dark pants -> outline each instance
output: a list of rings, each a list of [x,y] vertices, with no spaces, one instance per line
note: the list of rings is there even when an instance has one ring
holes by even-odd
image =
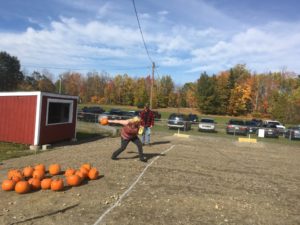
[[[112,158],[117,158],[117,156],[123,152],[126,148],[130,141],[134,143],[137,147],[138,148],[139,156],[140,160],[143,160],[144,159],[143,152],[142,144],[139,138],[137,137],[134,138],[129,140],[123,139],[121,136],[121,147],[112,154]]]

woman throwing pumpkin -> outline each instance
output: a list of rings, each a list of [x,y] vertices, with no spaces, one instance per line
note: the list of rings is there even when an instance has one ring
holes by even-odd
[[[108,120],[109,123],[115,123],[123,125],[122,129],[121,130],[121,147],[114,152],[111,157],[111,159],[116,160],[118,160],[117,156],[123,152],[126,148],[130,141],[134,143],[137,146],[139,154],[140,161],[145,162],[148,160],[144,157],[143,152],[142,144],[138,136],[138,132],[140,127],[141,119],[138,117],[134,117],[134,118],[126,120]]]

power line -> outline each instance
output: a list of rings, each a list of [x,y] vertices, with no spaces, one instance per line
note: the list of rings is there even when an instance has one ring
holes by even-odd
[[[81,68],[75,68],[65,67],[47,66],[42,66],[30,64],[22,64],[22,67],[27,68],[45,69],[60,70],[71,70],[75,71],[84,70],[88,71],[91,70],[95,70],[97,69]],[[131,67],[127,67],[125,66],[123,67],[117,66],[117,67],[110,68],[109,70],[137,70],[141,69],[150,68],[149,66]]]
[[[140,23],[136,8],[135,2],[136,1],[132,0],[133,5],[136,17],[138,24],[138,25],[141,35],[144,46],[145,49],[148,57],[152,65],[153,61],[150,56],[145,40],[143,34]]]

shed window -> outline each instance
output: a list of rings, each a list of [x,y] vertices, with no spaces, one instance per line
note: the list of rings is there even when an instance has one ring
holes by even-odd
[[[47,119],[47,123],[48,125],[52,124],[71,123],[72,121],[73,102],[54,100],[50,99],[52,100],[48,100],[48,106]]]

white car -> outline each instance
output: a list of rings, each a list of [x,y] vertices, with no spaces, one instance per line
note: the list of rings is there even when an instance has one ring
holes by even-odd
[[[199,126],[198,130],[201,131],[206,131],[215,132],[215,123],[213,119],[209,118],[204,118],[200,120]]]
[[[278,129],[279,134],[284,134],[285,130],[286,130],[285,126],[282,125],[279,121],[271,120],[267,120],[263,123],[265,123],[265,125],[271,124],[276,125],[277,131]]]

